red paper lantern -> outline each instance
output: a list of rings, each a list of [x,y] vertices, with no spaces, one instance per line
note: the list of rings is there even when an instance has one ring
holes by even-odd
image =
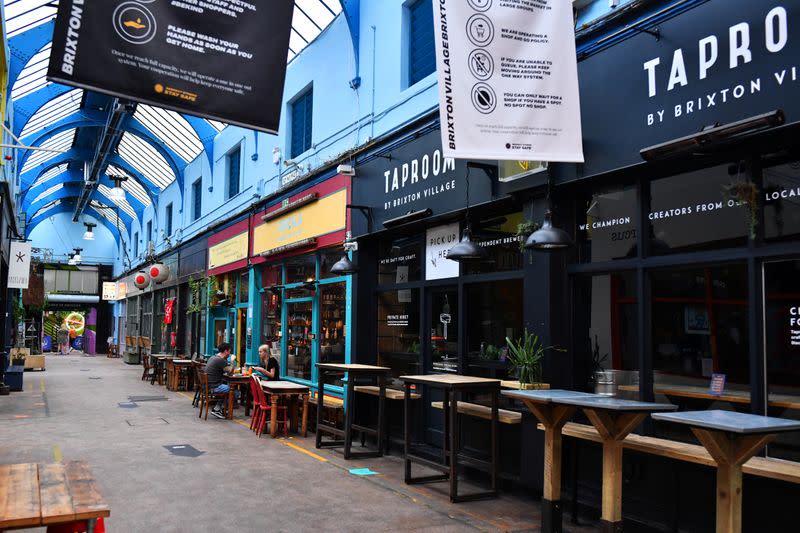
[[[155,263],[149,267],[148,271],[150,276],[155,282],[160,283],[166,280],[169,276],[169,268],[165,265],[161,263]]]
[[[134,279],[134,284],[138,289],[143,290],[149,286],[150,282],[150,277],[145,270],[140,270],[135,274]]]

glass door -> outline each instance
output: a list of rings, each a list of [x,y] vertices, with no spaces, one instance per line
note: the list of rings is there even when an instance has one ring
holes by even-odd
[[[430,321],[429,352],[431,355],[431,368],[434,373],[441,372],[458,373],[458,352],[459,348],[458,327],[458,290],[456,286],[430,289],[428,301],[428,314]]]
[[[312,377],[312,341],[314,337],[313,318],[313,299],[307,299],[287,301],[286,310],[286,334],[287,350],[286,375],[310,381]]]

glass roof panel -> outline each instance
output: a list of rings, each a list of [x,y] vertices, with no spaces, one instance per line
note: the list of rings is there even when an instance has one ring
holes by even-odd
[[[49,21],[55,17],[58,3],[57,0],[4,0],[4,12],[6,21],[5,25],[8,38]]]
[[[288,60],[290,60],[308,44],[314,40],[331,22],[341,10],[341,4],[333,0],[296,0],[292,22],[292,31],[290,37]]]
[[[144,176],[149,179],[158,187],[163,190],[176,179],[172,169],[162,155],[147,142],[132,134],[126,131],[123,135],[118,147],[118,153],[124,159],[134,168]]]
[[[138,120],[158,138],[187,162],[192,161],[202,152],[203,146],[196,133],[186,120],[178,113],[144,104],[139,104],[133,117]]]
[[[52,186],[41,193],[35,198],[33,200],[30,204],[34,204],[50,195],[58,190],[63,187],[63,184],[59,183]]]
[[[207,122],[214,128],[219,132],[227,126],[227,124],[225,123],[214,120],[208,120],[207,118]]]
[[[37,186],[41,185],[50,180],[58,176],[62,173],[67,170],[68,165],[67,163],[63,163],[52,168],[48,170],[43,174],[39,177],[36,180],[31,186],[31,188]]]
[[[57,199],[52,202],[49,203],[44,206],[35,213],[34,213],[32,217],[34,216],[41,215],[47,212],[53,208],[61,204],[62,200],[61,199]]]
[[[111,178],[118,177],[123,177],[128,178],[121,183],[123,189],[146,206],[150,205],[151,201],[144,187],[133,177],[122,169],[112,165],[109,165],[105,173]]]
[[[83,93],[83,89],[75,89],[49,101],[40,107],[27,122],[19,137],[21,139],[38,132],[55,123],[67,116],[78,111],[80,109]]]
[[[132,218],[138,218],[135,211],[126,199],[122,201],[115,201],[114,203],[120,207],[125,213],[129,214]],[[103,184],[98,184],[98,191],[107,198],[111,199],[111,189]]]
[[[33,55],[20,73],[15,82],[11,92],[12,100],[16,100],[51,84],[46,78],[46,74],[51,50],[51,43],[47,43],[40,51]]]
[[[22,174],[43,163],[59,155],[59,151],[67,151],[72,146],[76,130],[73,128],[59,133],[49,138],[38,146],[41,148],[45,148],[58,151],[52,151],[36,150],[28,159],[19,174]]]
[[[116,208],[93,199],[90,204],[96,211],[96,213],[105,218],[120,231],[124,238],[127,238],[128,232],[127,228],[123,220],[117,216]]]

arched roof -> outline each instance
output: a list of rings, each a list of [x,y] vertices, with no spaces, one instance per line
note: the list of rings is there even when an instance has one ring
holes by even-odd
[[[20,211],[26,215],[27,232],[54,214],[74,210],[83,186],[85,167],[94,160],[98,145],[102,142],[115,110],[112,97],[51,82],[46,78],[58,0],[3,0],[6,32],[10,52],[9,83],[14,124],[11,130],[23,145],[47,149],[19,150],[15,162],[20,184]],[[104,163],[97,186],[91,191],[90,203],[85,209],[108,225],[117,239],[125,239],[130,225],[135,218],[141,223],[144,209],[157,202],[160,192],[176,181],[183,195],[183,175],[186,165],[204,153],[213,169],[213,139],[225,124],[138,103],[131,113],[127,108],[117,127],[123,134],[113,137],[114,145]],[[287,62],[320,34],[343,9],[339,0],[296,0]],[[127,178],[122,184],[126,198],[115,203],[108,196],[116,178]]]

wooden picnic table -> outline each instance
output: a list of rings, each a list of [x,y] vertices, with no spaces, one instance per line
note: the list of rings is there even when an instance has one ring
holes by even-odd
[[[307,437],[307,424],[309,389],[307,386],[288,381],[283,381],[279,380],[275,381],[261,380],[261,386],[266,394],[270,395],[271,409],[270,434],[273,438],[277,437],[278,429],[278,405],[280,398],[287,398],[292,407],[290,410],[292,422],[292,429],[297,432],[297,410],[301,400],[303,406],[302,413],[301,431],[303,438]]]
[[[98,518],[110,516],[110,509],[99,492],[97,484],[86,462],[72,461],[67,463],[43,464],[8,464],[0,465],[0,530],[33,528],[51,525],[61,525],[86,521],[90,532],[94,531],[94,527]]]
[[[751,404],[750,392],[745,390],[727,389],[718,395],[710,392],[709,387],[704,386],[658,383],[654,385],[654,393],[667,396],[714,401],[723,401],[736,404]],[[800,409],[800,395],[769,393],[769,408]],[[618,389],[628,392],[638,392],[638,385],[620,385]]]
[[[652,415],[653,419],[688,425],[692,431],[717,464],[717,482],[716,529],[717,533],[741,533],[741,518],[742,492],[742,465],[750,459],[781,432],[800,430],[800,421],[718,410],[688,411],[673,413],[657,413]]]

